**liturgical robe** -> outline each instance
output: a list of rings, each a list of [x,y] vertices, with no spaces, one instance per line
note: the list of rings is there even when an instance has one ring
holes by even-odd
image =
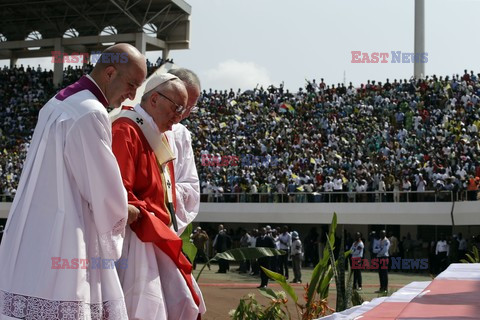
[[[171,219],[166,204],[165,170],[160,168],[155,155],[140,127],[147,125],[161,137],[161,133],[151,117],[138,105],[133,108],[126,107],[127,110],[137,112],[139,117],[134,120],[121,116],[112,124],[113,140],[113,151],[117,158],[122,174],[123,182],[128,194],[128,202],[141,210],[141,217],[127,228],[122,258],[128,260],[128,268],[118,270],[125,296],[129,319],[172,320],[193,320],[206,310],[201,293],[191,274],[192,267],[181,251],[182,241],[171,228]],[[160,167],[168,166],[172,182],[174,183],[174,171],[173,162],[169,161]],[[175,206],[175,188],[173,184],[173,200]]]
[[[185,229],[195,218],[199,212],[200,200],[200,191],[199,180],[195,162],[191,139],[191,132],[181,123],[173,125],[172,130],[165,133],[171,143],[171,148],[175,155],[174,165],[175,173],[176,205],[176,211],[178,227],[177,235],[181,235]]]
[[[94,81],[86,75],[77,82],[61,91],[42,108],[22,173],[17,193],[11,208],[0,250],[0,319],[127,319],[123,293],[113,261],[120,259],[127,216],[127,196],[122,184],[120,171],[111,148],[111,126],[106,109],[108,102]]]

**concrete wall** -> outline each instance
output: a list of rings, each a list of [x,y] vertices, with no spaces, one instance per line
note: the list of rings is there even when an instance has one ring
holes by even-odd
[[[299,223],[306,224],[330,224],[333,212],[337,212],[339,223],[363,225],[374,224],[407,225],[452,225],[451,216],[452,202],[423,202],[421,203],[298,203],[201,203],[199,214],[195,222],[256,223],[262,223],[293,224]],[[454,217],[456,225],[480,225],[480,201],[469,201],[467,202],[456,202],[454,206]]]
[[[276,226],[288,225],[293,230],[299,231],[302,239],[313,226],[320,232],[323,224],[325,228],[331,222],[333,211],[338,213],[338,223],[344,225],[346,231],[353,235],[358,230],[365,236],[372,230],[377,230],[385,228],[399,237],[406,236],[409,232],[412,239],[416,239],[418,234],[425,239],[434,239],[438,233],[452,225],[450,214],[452,207],[452,202],[440,202],[438,203],[303,203],[298,204],[286,203],[201,203],[200,212],[194,222],[194,226],[201,225],[212,230],[216,230],[218,224],[223,223],[226,228],[236,230],[240,228],[249,230],[267,225]],[[466,236],[480,235],[480,201],[471,201],[467,202],[456,202],[454,207],[455,233],[461,232]],[[11,203],[0,203],[0,224],[5,224]]]
[[[411,225],[443,225],[447,226],[452,224],[451,218],[452,202],[423,203],[283,203],[201,203],[199,214],[195,222],[254,223],[299,224],[330,224],[333,212],[337,213],[339,223],[353,225],[400,225],[404,226]],[[465,202],[456,202],[454,206],[454,212],[455,226],[480,225],[480,201],[467,201]],[[7,218],[11,203],[0,203],[0,218]]]

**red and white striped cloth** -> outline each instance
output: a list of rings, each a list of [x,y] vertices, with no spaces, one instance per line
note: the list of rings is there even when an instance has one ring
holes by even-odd
[[[449,268],[439,275],[432,282],[413,282],[397,291],[389,297],[376,298],[371,301],[339,313],[335,313],[321,319],[336,320],[344,319],[357,320],[409,320],[438,319],[447,320],[470,319],[480,319],[480,264],[451,264]]]

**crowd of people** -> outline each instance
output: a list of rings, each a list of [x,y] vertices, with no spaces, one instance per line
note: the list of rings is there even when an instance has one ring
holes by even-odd
[[[431,191],[454,191],[458,200],[476,200],[480,179],[478,130],[480,125],[480,79],[474,72],[465,70],[464,74],[444,77],[431,76],[423,80],[398,80],[382,82],[370,81],[356,88],[351,84],[327,85],[323,79],[309,81],[294,94],[281,85],[244,91],[204,90],[199,99],[197,115],[184,121],[185,125],[192,130],[192,140],[204,201],[276,201],[280,202],[347,201],[409,201],[433,199]],[[14,194],[39,109],[54,92],[52,71],[20,67],[0,70],[0,149],[2,153],[0,169],[0,194],[10,199]],[[65,86],[92,69],[89,64],[81,68],[68,67],[65,71]],[[204,165],[205,154],[218,160]],[[403,192],[426,192],[408,198]],[[158,66],[150,62],[149,74]],[[222,161],[226,157],[236,157],[237,161]],[[240,194],[236,198],[227,194]]]
[[[196,132],[195,150],[203,192],[212,201],[229,201],[228,193],[247,194],[239,199],[258,199],[248,194],[277,194],[263,201],[372,201],[402,201],[401,193],[411,191],[423,192],[428,191],[457,191],[459,199],[476,200],[480,173],[478,133],[480,122],[479,106],[480,84],[478,76],[465,70],[465,74],[448,77],[428,77],[423,80],[388,80],[384,83],[371,81],[357,88],[350,84],[326,85],[323,80],[309,82],[295,94],[281,87],[257,88],[244,92],[205,90],[198,104],[200,116],[190,119],[188,125]],[[201,160],[206,155],[217,160],[217,165],[202,165]],[[377,196],[354,197],[356,192],[379,192]],[[223,156],[238,156],[234,164],[223,161]],[[260,161],[249,161],[253,157],[259,157]],[[325,192],[333,195],[316,196]],[[342,191],[349,194],[334,195]],[[417,200],[422,195],[409,200]]]
[[[236,235],[226,229],[223,224],[219,224],[217,233],[209,235],[207,231],[199,227],[191,234],[191,239],[197,249],[197,254],[194,263],[194,267],[199,262],[206,263],[213,254],[224,252],[235,247],[246,248],[264,247],[285,251],[284,255],[241,261],[237,270],[240,273],[247,273],[253,276],[260,276],[261,280],[259,288],[268,286],[268,277],[260,267],[263,267],[281,274],[285,276],[288,281],[289,277],[289,261],[291,260],[293,275],[292,283],[301,283],[302,279],[301,270],[304,258],[304,251],[302,242],[297,231],[290,231],[289,226],[277,227],[273,228],[268,225],[259,228],[255,228],[250,231],[243,229],[238,229]],[[219,268],[217,273],[227,273],[230,269],[229,261],[222,259],[218,261]]]
[[[362,270],[373,270],[378,271],[379,275],[380,289],[375,293],[388,293],[388,270],[408,272],[429,272],[430,274],[437,275],[447,269],[450,263],[457,263],[461,262],[467,258],[467,253],[471,253],[474,247],[480,248],[480,236],[465,238],[461,232],[447,237],[444,232],[440,234],[437,241],[424,242],[419,234],[417,240],[413,240],[409,233],[401,239],[397,238],[392,232],[388,232],[388,238],[385,230],[381,230],[378,234],[373,230],[369,235],[367,243],[362,237],[361,232],[357,232],[354,239],[351,238],[350,234],[346,234],[346,243],[345,250],[351,250],[350,261],[354,275],[354,287],[358,290],[362,290]]]
[[[362,290],[362,272],[372,271],[379,273],[379,279],[380,287],[377,293],[386,293],[388,289],[388,272],[427,273],[436,275],[443,271],[452,263],[457,263],[466,258],[466,254],[471,253],[474,247],[480,248],[480,235],[474,236],[465,236],[460,232],[448,237],[445,233],[440,233],[437,240],[423,239],[420,233],[414,238],[408,233],[402,236],[396,235],[390,231],[382,230],[378,232],[372,231],[364,237],[359,231],[354,234],[344,231],[344,251],[351,251],[347,260],[354,274],[354,287],[358,290]],[[218,226],[218,230],[214,230],[210,224],[205,224],[205,228],[199,227],[192,233],[191,238],[198,251],[194,265],[198,263],[205,263],[217,253],[236,248],[270,247],[276,249],[285,251],[285,255],[273,257],[262,260],[246,260],[239,263],[238,267],[234,271],[227,260],[219,260],[217,273],[236,272],[259,276],[261,280],[260,287],[268,286],[268,279],[262,274],[260,265],[283,275],[293,283],[302,283],[301,268],[312,268],[316,266],[322,257],[323,251],[326,246],[326,237],[321,235],[328,231],[327,226],[323,226],[320,234],[316,227],[312,227],[306,234],[301,237],[299,232],[293,231],[291,226],[266,226],[249,230],[239,228],[235,230],[225,228],[223,224]],[[335,239],[334,255],[337,259],[340,251],[341,240],[338,234]]]
[[[36,123],[39,110],[54,92],[53,81],[53,72],[44,70],[39,67],[35,69],[30,67],[25,68],[23,66],[16,68],[3,68],[0,72],[0,151],[2,155],[0,158],[0,192],[6,199],[2,199],[11,201],[16,191],[26,153],[31,139],[34,127]]]

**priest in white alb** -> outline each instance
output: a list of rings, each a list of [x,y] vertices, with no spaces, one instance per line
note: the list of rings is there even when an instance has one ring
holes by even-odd
[[[181,235],[185,229],[195,218],[198,215],[200,203],[200,191],[199,180],[192,145],[191,133],[181,122],[173,125],[172,130],[166,132],[169,141],[173,152],[175,156],[174,164],[175,174],[176,198],[177,199],[175,212],[177,217],[178,230],[177,234]],[[194,108],[200,95],[201,90],[199,77],[193,71],[183,68],[171,69],[168,73],[173,74],[183,81],[188,93],[188,98],[186,106],[186,110],[182,113],[181,121],[187,119]]]
[[[127,196],[122,183],[120,171],[111,148],[111,126],[106,109],[107,106],[119,107],[126,98],[133,98],[137,89],[146,78],[146,58],[132,46],[125,44],[117,44],[105,50],[91,73],[70,86],[62,90],[42,108],[24,166],[17,193],[11,208],[0,250],[0,319],[127,319],[124,298],[114,263],[120,258],[127,217]],[[122,55],[128,57],[127,61],[118,58]]]

